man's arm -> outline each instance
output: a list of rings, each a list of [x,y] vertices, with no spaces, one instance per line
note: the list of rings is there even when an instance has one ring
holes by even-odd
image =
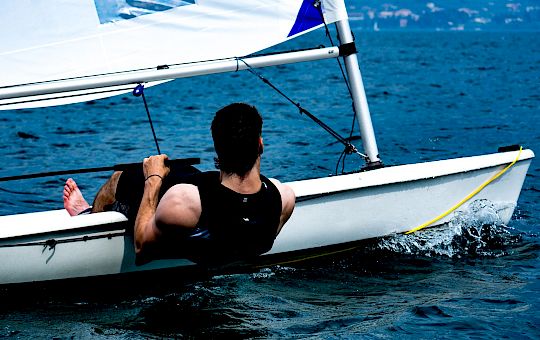
[[[202,210],[198,188],[194,185],[188,184],[177,184],[172,187],[165,193],[158,206],[155,215],[155,223],[157,228],[162,232],[166,232],[173,229],[182,228],[194,228],[197,226]]]
[[[164,177],[168,174],[169,170],[164,164],[165,156],[154,156],[144,160],[143,164],[144,174],[146,179],[143,196],[135,223],[135,251],[137,259],[136,263],[143,263],[152,259],[159,247],[155,247],[156,243],[162,235],[175,229],[180,228],[192,228],[196,227],[202,211],[198,189],[196,186],[188,184],[178,184],[169,189],[158,203],[158,197],[161,186],[161,181],[160,176]],[[150,176],[157,173],[158,176]]]
[[[296,197],[294,191],[288,185],[282,184],[279,180],[271,178],[271,180],[278,189],[280,193],[281,197],[282,205],[282,210],[280,218],[280,223],[278,227],[276,235],[279,233],[292,214],[293,210],[294,210]]]
[[[165,166],[164,162],[168,157],[164,154],[143,159],[143,171],[145,179],[143,196],[141,202],[135,222],[134,239],[135,252],[138,262],[141,258],[141,254],[146,244],[155,242],[162,233],[157,227],[155,221],[155,214],[158,204],[158,197],[163,178],[167,176],[169,172],[169,168]]]

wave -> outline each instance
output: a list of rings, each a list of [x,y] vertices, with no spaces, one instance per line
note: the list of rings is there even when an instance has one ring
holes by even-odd
[[[471,257],[498,257],[511,254],[513,246],[521,243],[524,235],[513,228],[503,224],[498,212],[503,211],[504,207],[495,206],[492,202],[485,200],[478,200],[473,202],[464,210],[456,212],[451,221],[440,226],[426,229],[416,233],[407,235],[403,234],[393,235],[381,239],[375,246],[380,250],[401,254],[427,256],[432,257],[439,256],[452,258]]]

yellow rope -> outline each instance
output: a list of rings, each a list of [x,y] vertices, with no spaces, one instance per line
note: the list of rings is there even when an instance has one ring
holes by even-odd
[[[262,268],[270,266],[285,265],[300,262],[302,262],[314,259],[325,256],[329,256],[334,255],[345,252],[351,251],[358,248],[358,246],[354,246],[348,248],[336,250],[331,252],[325,252],[312,255],[278,262],[270,262],[272,263],[256,266],[256,268]]]
[[[520,145],[520,149],[518,154],[514,161],[508,165],[503,169],[489,179],[460,201],[448,210],[442,214],[427,222],[421,225],[406,232],[405,234],[409,234],[415,232],[424,228],[443,218],[449,214],[454,211],[466,202],[477,194],[488,185],[503,174],[510,168],[518,161],[522,151],[522,147]]]

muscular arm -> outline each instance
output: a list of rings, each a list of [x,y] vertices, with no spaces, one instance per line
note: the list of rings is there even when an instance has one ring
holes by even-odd
[[[158,204],[158,197],[162,182],[162,178],[168,175],[169,169],[165,166],[164,162],[167,158],[166,154],[145,158],[143,162],[143,172],[145,177],[144,192],[135,222],[134,235],[134,243],[137,262],[140,262],[142,253],[146,245],[155,242],[162,233],[157,227],[155,221],[155,214]]]
[[[280,193],[282,202],[282,210],[280,218],[280,223],[278,227],[276,235],[279,233],[292,214],[293,210],[294,210],[296,197],[294,191],[287,185],[283,184],[279,181],[273,178],[269,180],[271,180],[278,189]]]
[[[136,262],[140,264],[151,260],[156,247],[152,247],[159,239],[164,234],[176,228],[192,228],[196,226],[201,212],[201,208],[199,194],[196,186],[185,184],[176,185],[169,189],[158,203],[158,197],[161,186],[161,179],[157,176],[148,177],[152,174],[158,174],[164,178],[168,173],[168,169],[164,165],[165,156],[154,156],[147,159],[143,163],[143,167],[146,180],[142,199],[136,219],[135,224],[135,244]]]
[[[155,222],[158,229],[165,232],[171,229],[178,228],[192,228],[196,227],[200,217],[202,209],[198,189],[196,186],[189,184],[177,184],[167,191],[158,205],[155,215]]]

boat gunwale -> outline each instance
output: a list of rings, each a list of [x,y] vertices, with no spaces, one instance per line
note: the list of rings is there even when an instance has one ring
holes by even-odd
[[[46,230],[42,232],[34,233],[29,233],[4,237],[0,237],[0,248],[20,246],[44,246],[44,242],[63,243],[70,242],[86,242],[93,239],[100,238],[106,238],[123,237],[127,235],[125,224],[126,223],[121,221],[119,222],[114,222],[82,226],[78,228],[66,229]],[[10,242],[17,243],[15,244],[10,244]]]
[[[367,171],[335,176],[300,180],[286,183],[292,187],[296,194],[297,202],[309,200],[313,196],[321,197],[332,194],[385,185],[411,182],[433,178],[437,178],[495,167],[511,163],[516,157],[518,151],[508,151],[510,152],[488,154],[482,155],[432,161],[391,166]],[[363,182],[355,185],[350,185],[346,188],[342,189],[333,188],[329,190],[330,184],[336,184],[336,178],[343,182],[352,183],[350,180],[360,180]],[[429,174],[422,174],[418,176],[413,175],[409,172],[407,176],[403,176],[403,170],[414,170],[427,165],[431,167]],[[524,149],[516,164],[530,160],[535,157],[534,152],[529,149]],[[443,166],[449,163],[456,163],[452,165],[457,165],[460,163],[470,165],[465,168],[446,170]],[[481,165],[471,166],[472,161],[480,159],[486,160],[486,158],[493,158]],[[401,173],[401,179],[393,178],[387,179],[388,174],[396,177],[396,173]],[[320,189],[316,192],[310,193],[315,188]],[[326,190],[320,190],[322,186]]]

